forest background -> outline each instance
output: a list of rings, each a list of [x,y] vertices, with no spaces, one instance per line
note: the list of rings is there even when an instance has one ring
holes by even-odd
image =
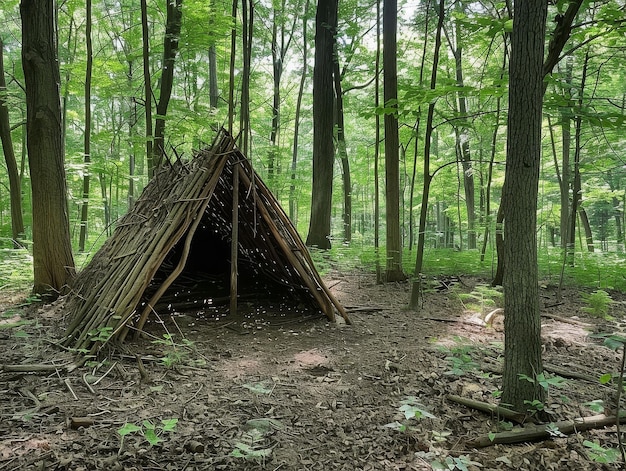
[[[160,121],[164,152],[172,158],[185,157],[211,142],[217,128],[224,125],[238,135],[240,146],[284,207],[301,234],[310,234],[318,228],[311,219],[313,158],[313,81],[316,6],[307,0],[243,3],[180,1],[168,3],[179,11],[179,32],[166,2],[97,2],[88,15],[84,1],[58,1],[58,47],[63,136],[71,237],[75,253],[92,254],[113,230],[117,219],[129,209],[150,177],[154,163],[151,149]],[[332,199],[329,230],[323,235],[344,260],[373,267],[379,251],[390,280],[394,268],[388,262],[401,252],[402,272],[412,273],[419,233],[424,236],[424,271],[445,268],[494,274],[496,261],[495,239],[506,152],[507,90],[512,6],[506,2],[450,2],[440,16],[437,4],[429,2],[399,2],[396,11],[397,98],[389,98],[384,88],[382,4],[349,0],[338,3],[337,24],[332,30],[332,100],[334,132],[330,138],[333,172],[323,186]],[[593,286],[625,289],[626,279],[618,268],[623,266],[626,188],[624,124],[626,85],[624,78],[626,20],[623,1],[582,2],[568,41],[545,85],[537,232],[542,276],[558,276],[565,256],[584,269],[571,273]],[[22,65],[19,1],[3,0],[1,11],[4,90],[0,98],[6,105],[16,165],[6,158],[0,174],[0,242],[4,250],[31,245],[32,209],[25,136],[26,106]],[[570,2],[559,1],[549,6],[546,48],[555,37]],[[383,145],[388,130],[381,125],[389,116],[397,118],[397,156]],[[21,208],[17,211],[10,195],[10,178],[17,178]],[[385,242],[396,227],[400,250]],[[388,212],[396,198],[390,189],[397,187],[398,214]],[[29,257],[23,249],[10,257]],[[422,208],[424,229],[419,231]],[[24,225],[16,224],[19,212]],[[434,40],[440,30],[441,44]]]

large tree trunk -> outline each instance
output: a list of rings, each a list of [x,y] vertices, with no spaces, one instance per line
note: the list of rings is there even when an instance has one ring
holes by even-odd
[[[544,401],[546,392],[536,379],[543,371],[541,352],[541,324],[538,293],[537,242],[536,232],[538,187],[541,150],[541,138],[543,87],[543,61],[546,26],[547,4],[544,0],[530,0],[515,3],[513,32],[511,38],[511,58],[509,72],[509,106],[507,152],[507,160],[502,200],[505,217],[504,259],[506,267],[503,280],[505,299],[505,343],[502,402],[521,412],[526,412],[529,406],[527,401]],[[524,379],[519,375],[525,375],[529,380]]]
[[[337,14],[338,4],[337,0],[319,0],[316,17],[315,62],[313,78],[313,119],[314,123],[313,140],[313,164],[311,214],[309,229],[306,245],[315,246],[321,249],[329,249],[331,245],[330,237],[334,154],[333,131],[334,124],[333,109],[333,54],[334,36],[337,24]]]
[[[154,145],[153,149],[154,155],[153,163],[155,170],[161,165],[165,152],[165,142],[164,138],[165,130],[165,120],[173,86],[175,58],[178,50],[180,34],[182,23],[182,0],[167,0],[167,13],[166,26],[164,38],[164,45],[162,67],[159,89],[159,100],[156,107],[157,116],[155,120],[154,139]]]
[[[9,181],[11,212],[12,236],[14,248],[21,247],[20,239],[24,236],[24,226],[22,209],[21,180],[14,151],[11,135],[8,107],[7,109],[5,95],[7,89],[4,70],[3,55],[3,44],[1,36],[0,39],[0,138],[2,145]]]
[[[63,292],[74,274],[74,262],[71,248],[63,151],[59,84],[60,78],[57,56],[57,47],[55,2],[51,0],[22,0],[20,7],[22,22],[22,57],[26,90],[27,114],[27,143],[32,190],[34,293],[54,297]]]
[[[386,113],[384,117],[385,139],[386,223],[386,249],[387,261],[385,278],[388,282],[406,280],[402,266],[402,243],[400,229],[400,198],[398,118],[396,113]],[[383,65],[384,87],[384,105],[397,110],[397,0],[384,0],[383,7]]]

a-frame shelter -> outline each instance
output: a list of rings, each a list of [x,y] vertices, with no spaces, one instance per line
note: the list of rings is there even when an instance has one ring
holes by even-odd
[[[132,208],[117,224],[114,232],[74,280],[65,305],[71,316],[64,341],[65,346],[95,353],[105,342],[112,340],[123,341],[130,331],[141,331],[164,292],[184,272],[187,263],[204,264],[209,272],[217,265],[231,264],[233,258],[255,276],[265,277],[283,288],[297,300],[323,312],[333,322],[338,314],[346,323],[350,322],[345,310],[323,282],[315,268],[309,252],[279,203],[257,174],[249,161],[236,146],[232,136],[222,129],[210,148],[199,152],[189,161],[168,162],[156,173]],[[157,272],[167,275],[159,279]]]

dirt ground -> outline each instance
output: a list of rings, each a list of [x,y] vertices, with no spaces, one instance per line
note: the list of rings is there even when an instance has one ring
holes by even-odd
[[[0,296],[0,363],[4,365],[46,365],[57,369],[26,373],[5,367],[0,371],[0,471],[17,469],[76,470],[428,470],[432,469],[505,470],[616,469],[618,464],[601,464],[602,459],[617,457],[616,426],[561,436],[555,428],[552,439],[536,442],[474,448],[469,441],[511,427],[496,416],[449,401],[450,394],[497,404],[503,348],[502,317],[497,315],[492,325],[484,325],[479,313],[469,311],[460,294],[474,292],[481,281],[471,278],[432,281],[419,313],[406,310],[409,284],[376,285],[373,275],[361,273],[327,275],[326,283],[348,309],[353,325],[334,325],[319,317],[250,304],[240,319],[181,316],[150,327],[153,337],[127,343],[107,356],[70,372],[66,367],[75,357],[56,345],[66,321],[62,308],[47,306],[17,306],[24,293]],[[541,287],[545,364],[591,377],[568,380],[562,387],[551,386],[546,406],[554,422],[598,414],[592,407],[602,404],[607,415],[615,413],[615,384],[599,382],[600,375],[619,371],[621,356],[589,335],[595,331],[618,332],[626,312],[626,296],[613,292],[612,321],[600,321],[584,314],[579,293],[570,289],[557,304],[553,286]]]

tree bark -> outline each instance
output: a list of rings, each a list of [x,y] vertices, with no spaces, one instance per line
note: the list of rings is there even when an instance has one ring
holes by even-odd
[[[407,279],[402,267],[402,241],[400,227],[399,137],[398,132],[397,99],[397,0],[383,0],[383,52],[384,104],[385,108],[391,108],[393,112],[386,112],[384,116],[385,141],[386,223],[386,252],[387,260],[385,277],[387,282],[400,281]]]
[[[154,169],[157,169],[162,163],[165,153],[165,119],[173,87],[175,58],[178,50],[180,34],[182,23],[182,0],[167,0],[167,15],[164,42],[162,69],[159,87],[159,100],[156,107],[157,115],[155,121],[153,150],[154,154],[153,163]]]
[[[336,31],[338,0],[319,0],[316,17],[315,56],[315,63],[313,77],[313,119],[314,123],[313,138],[313,161],[311,215],[306,245],[315,246],[321,249],[330,249],[331,217],[334,155],[333,130],[334,125],[333,108],[334,91],[333,86],[333,55],[334,35]]]
[[[537,218],[536,214],[540,163],[543,90],[543,62],[547,9],[547,3],[542,0],[515,3],[513,31],[511,37],[511,56],[509,72],[509,102],[507,160],[502,200],[505,217],[504,261],[506,268],[503,279],[505,299],[505,343],[502,402],[521,412],[526,412],[529,406],[527,401],[544,401],[546,392],[538,383],[537,378],[543,371],[541,352],[541,326],[538,293],[537,242],[536,232]],[[530,381],[520,378],[524,374]]]
[[[91,90],[93,59],[92,40],[91,34],[92,24],[91,11],[92,13],[92,4],[91,0],[86,0],[86,29],[85,33],[86,39],[86,66],[84,92],[85,101],[84,108],[85,118],[84,143],[83,192],[81,206],[80,222],[79,245],[79,251],[84,252],[87,239],[88,229],[88,212],[90,188],[90,166],[91,160],[90,156],[91,130]]]
[[[140,0],[141,8],[142,40],[142,54],[144,85],[144,102],[145,112],[146,158],[149,180],[154,176],[155,170],[153,148],[154,141],[152,122],[152,112],[153,94],[151,82],[150,65],[150,49],[147,10],[147,0]]]
[[[12,238],[14,248],[21,247],[20,239],[24,236],[24,227],[22,207],[21,184],[20,174],[18,168],[12,141],[8,109],[6,103],[6,96],[7,90],[4,67],[3,56],[3,44],[1,36],[0,39],[0,137],[8,173],[11,211]]]
[[[64,292],[75,272],[70,237],[63,149],[59,84],[60,76],[57,55],[57,47],[55,2],[51,0],[22,0],[20,7],[22,22],[22,57],[26,90],[27,114],[27,144],[32,192],[33,236],[34,293],[53,298]]]

